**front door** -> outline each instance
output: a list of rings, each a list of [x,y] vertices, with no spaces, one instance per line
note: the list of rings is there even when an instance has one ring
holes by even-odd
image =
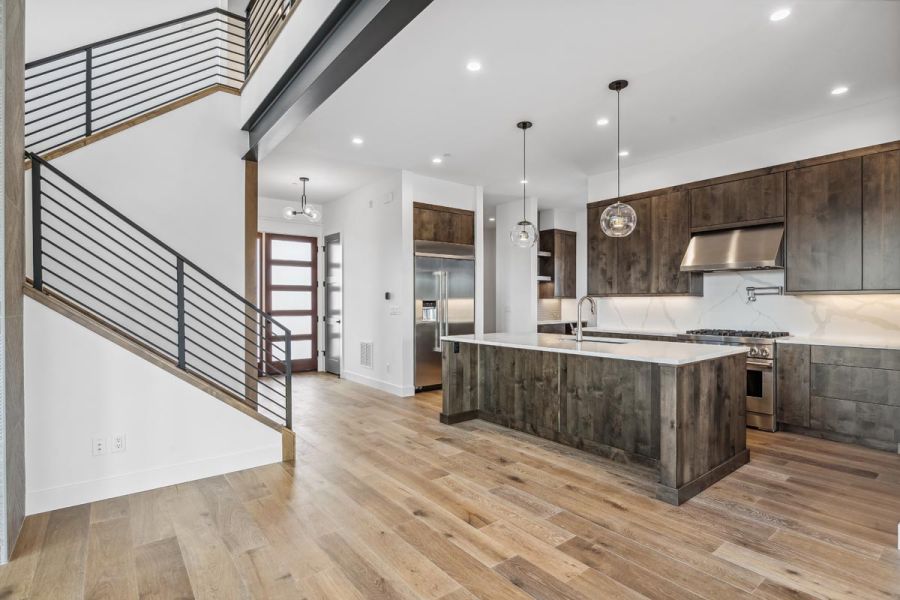
[[[340,375],[340,370],[342,351],[342,247],[340,233],[336,233],[325,237],[325,265],[324,288],[325,310],[324,318],[325,354],[325,370],[336,375]]]
[[[290,347],[293,372],[317,370],[317,239],[312,237],[292,236],[266,233],[264,237],[265,243],[265,265],[263,271],[264,308],[277,321],[291,331]],[[277,341],[273,343],[278,350],[275,355],[281,356],[284,341]]]

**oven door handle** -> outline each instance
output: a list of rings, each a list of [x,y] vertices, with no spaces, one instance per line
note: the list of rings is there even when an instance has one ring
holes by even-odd
[[[759,361],[752,359],[748,359],[746,364],[749,366],[761,368],[764,370],[772,370],[773,366],[771,362],[763,361]]]

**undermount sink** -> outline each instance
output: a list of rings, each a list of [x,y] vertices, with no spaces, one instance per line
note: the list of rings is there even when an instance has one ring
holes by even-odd
[[[601,339],[585,339],[580,343],[605,344],[626,344],[631,342],[628,340],[623,340]],[[575,337],[567,337],[559,338],[560,341],[575,341]]]

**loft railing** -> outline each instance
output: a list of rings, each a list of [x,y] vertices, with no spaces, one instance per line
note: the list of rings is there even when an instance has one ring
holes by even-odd
[[[27,154],[32,163],[31,177],[32,281],[35,289],[56,295],[116,329],[190,373],[245,403],[272,421],[291,428],[291,378],[284,375],[291,372],[290,330],[34,153]]]
[[[246,54],[247,58],[245,74],[248,78],[261,61],[268,49],[274,42],[290,15],[294,7],[299,4],[300,0],[251,0],[246,10]]]
[[[40,155],[100,132],[166,105],[218,85],[241,88],[245,75],[246,18],[215,8],[27,63],[25,67],[25,148]]]

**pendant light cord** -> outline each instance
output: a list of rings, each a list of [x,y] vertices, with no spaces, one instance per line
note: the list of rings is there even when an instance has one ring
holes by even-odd
[[[620,123],[620,90],[616,90],[617,96],[617,174],[617,201],[620,200],[621,194],[621,166],[620,131],[621,128]]]
[[[526,170],[526,133],[527,129],[523,127],[523,175],[522,179],[523,191],[523,221],[527,220],[526,215],[526,187],[527,183]]]

